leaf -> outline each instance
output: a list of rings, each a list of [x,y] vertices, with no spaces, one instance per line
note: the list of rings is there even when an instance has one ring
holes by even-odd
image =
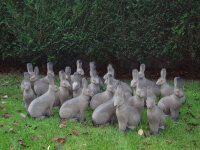
[[[4,127],[2,126],[4,125],[0,125],[0,128]]]
[[[26,115],[22,113],[20,113],[20,116],[24,118],[26,118]]]
[[[7,99],[8,97],[8,95],[4,95],[3,94],[2,99]]]
[[[12,127],[11,129],[10,127],[9,132],[14,133],[15,133],[14,129]]]
[[[172,144],[172,141],[168,140],[166,141],[168,145],[169,143],[169,145]]]
[[[200,119],[200,116],[198,116],[197,119]]]
[[[4,113],[3,116],[5,118],[9,118],[11,116],[7,113]]]
[[[17,110],[17,112],[21,113],[22,111],[21,110]]]
[[[139,131],[138,129],[138,133],[141,137],[143,134],[143,130],[141,128]]]
[[[17,125],[18,123],[15,119],[13,123],[15,125]]]
[[[66,120],[60,120],[60,124],[65,124],[66,122]]]
[[[67,139],[68,138],[54,138],[53,137],[52,142],[65,143]]]
[[[74,135],[79,136],[76,129],[73,129],[72,131]]]
[[[35,136],[31,136],[31,139],[34,140],[35,138]]]
[[[36,137],[39,139],[41,139],[43,137],[40,135]]]
[[[14,150],[15,149],[11,146],[10,145],[10,150]]]
[[[144,131],[144,137],[147,138],[147,135]]]
[[[60,123],[59,128],[64,128],[65,127],[66,129],[66,125],[65,124],[61,124]]]

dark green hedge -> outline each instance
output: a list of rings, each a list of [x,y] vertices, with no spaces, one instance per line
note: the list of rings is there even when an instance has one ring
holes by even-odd
[[[56,63],[62,60],[71,59],[75,56],[84,54],[90,58],[95,57],[96,60],[107,61],[111,58],[120,59],[123,57],[133,58],[140,62],[150,59],[154,59],[168,61],[177,61],[188,60],[200,62],[200,0],[3,0],[0,3],[0,54],[2,60],[9,58],[19,59],[23,62],[32,61],[36,63],[50,60]]]

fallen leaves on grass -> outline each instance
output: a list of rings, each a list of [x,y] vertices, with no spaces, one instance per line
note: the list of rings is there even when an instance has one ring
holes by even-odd
[[[4,113],[2,116],[5,118],[9,118],[10,117],[9,113]]]
[[[35,138],[35,136],[31,136],[31,139],[34,140]]]
[[[188,109],[192,108],[192,104],[188,104]]]
[[[195,117],[191,112],[187,112],[186,114],[191,116],[192,118],[196,118]]]
[[[195,140],[192,141],[195,147],[197,144]]]
[[[74,135],[79,136],[79,134],[78,134],[76,129],[73,129],[72,131]]]
[[[41,139],[43,137],[40,135],[36,137],[39,139]]]
[[[52,142],[65,143],[67,140],[67,138],[54,138],[53,137]]]
[[[200,116],[198,116],[197,119],[200,119]]]
[[[4,127],[2,126],[4,125],[0,125],[0,128]]]
[[[60,123],[59,128],[65,128],[68,127],[64,124],[61,124]]]
[[[28,145],[22,144],[24,143],[24,139],[20,139],[19,141],[18,139],[18,142],[21,146],[29,148],[27,147],[31,147]]]
[[[170,140],[165,141],[168,143],[166,144],[170,144],[168,145],[172,144],[172,141]]]
[[[15,149],[11,146],[10,145],[10,150],[14,150]]]
[[[5,109],[4,105],[0,105],[0,109],[3,109],[1,110],[6,111],[6,107]]]
[[[14,129],[12,127],[11,129],[10,127],[9,132],[14,133],[15,133]]]
[[[2,99],[7,99],[8,97],[8,95],[4,95],[3,94]]]
[[[20,113],[20,116],[24,118],[26,118],[26,115],[22,113]]]
[[[22,111],[21,110],[17,110],[17,112],[21,113]]]
[[[143,131],[141,128],[139,131],[138,129],[138,133],[141,137],[142,136],[144,132]]]

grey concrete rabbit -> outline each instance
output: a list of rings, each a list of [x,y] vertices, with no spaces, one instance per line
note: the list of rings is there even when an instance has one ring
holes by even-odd
[[[82,79],[81,75],[77,72],[76,72],[73,74],[72,83],[73,97],[76,97],[80,95],[82,91]]]
[[[29,76],[31,75],[27,72],[25,72],[24,75],[24,83],[23,87],[24,85],[23,95],[23,99],[25,106],[25,107],[28,112],[28,108],[30,104],[36,97],[31,87],[30,78]]]
[[[153,90],[153,92],[154,92],[156,96],[160,96],[160,87],[159,89],[158,84],[157,86],[155,82],[154,84],[154,82],[150,80],[145,77],[145,64],[141,64],[140,67],[140,72],[138,74],[140,78],[143,78],[144,82],[144,86],[149,87],[147,86],[151,86]]]
[[[114,105],[116,108],[116,115],[118,120],[119,128],[120,130],[124,132],[127,128],[133,130],[137,127],[139,123],[141,118],[140,114],[136,108],[127,104],[125,101],[124,91],[123,90],[121,85],[119,85],[116,92],[117,93],[115,97],[114,98]]]
[[[59,94],[59,98],[61,105],[66,101],[72,98],[72,88],[70,83],[67,79],[66,81],[66,73],[64,71],[60,71],[59,73],[60,81]]]
[[[81,95],[77,97],[71,99],[65,102],[61,107],[59,112],[60,118],[61,118],[73,121],[75,120],[84,121],[85,117],[85,112],[88,107],[90,96],[91,96],[94,94],[89,90],[87,81],[84,77],[82,80],[83,88]]]
[[[41,96],[42,95],[48,91],[49,87],[49,79],[48,81],[47,77],[40,79],[39,76],[39,68],[36,66],[34,69],[34,74],[31,78],[30,81],[34,83],[34,91],[37,97]],[[55,75],[53,74],[52,74],[53,76]]]
[[[182,104],[185,100],[185,95],[184,93],[180,87],[181,81],[180,77],[175,77],[174,80],[174,91],[172,95],[161,98],[158,104],[158,107],[163,110],[164,113],[171,116],[174,121],[176,121],[178,119],[180,108]]]
[[[166,116],[161,109],[157,106],[156,105],[156,97],[151,87],[148,87],[147,90],[147,98],[146,102],[147,108],[147,118],[149,122],[150,132],[150,133],[155,134],[156,134],[160,131],[158,130],[164,130],[165,126],[165,120]]]
[[[34,118],[39,120],[40,119],[45,119],[43,118],[48,117],[53,114],[52,110],[53,104],[54,106],[55,96],[55,91],[58,89],[56,89],[54,84],[54,80],[53,77],[55,76],[49,73],[48,75],[49,87],[48,91],[44,94],[41,96],[37,98],[32,101],[28,108],[28,112],[30,116]]]
[[[157,81],[156,83],[159,87],[160,85],[160,90],[161,94],[163,97],[167,96],[172,95],[174,91],[174,87],[169,85],[166,80],[166,70],[164,67],[161,71],[161,76]]]
[[[99,93],[93,96],[90,102],[90,106],[93,110],[95,109],[100,105],[106,102],[112,98],[114,94],[116,87],[113,83],[113,78],[111,74],[109,74],[108,77],[108,84],[106,89],[107,90],[101,93]]]

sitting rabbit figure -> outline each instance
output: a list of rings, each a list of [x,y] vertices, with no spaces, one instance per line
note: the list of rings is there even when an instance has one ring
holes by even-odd
[[[23,95],[23,99],[25,106],[25,107],[28,112],[28,108],[30,104],[36,97],[31,87],[30,78],[29,76],[31,75],[27,72],[25,72],[24,75],[24,83],[23,87],[24,85]]]
[[[72,121],[78,120],[80,121],[84,121],[85,119],[85,112],[88,107],[90,97],[93,95],[92,91],[89,90],[87,81],[84,77],[82,80],[83,88],[81,95],[77,97],[71,99],[65,102],[61,107],[59,112],[60,118],[63,118]]]
[[[94,69],[90,71],[91,77],[91,83],[89,84],[89,88],[92,92],[93,91],[94,94],[100,93],[101,92],[100,85],[100,80],[96,71],[96,69]]]
[[[147,86],[151,86],[153,88],[153,92],[154,92],[156,96],[160,96],[160,88],[155,84],[157,83],[152,82],[154,81],[148,80],[145,76],[145,72],[144,74],[145,70],[145,64],[141,64],[140,66],[140,70],[138,74],[140,78],[143,78],[144,82],[144,86],[149,87]]]
[[[136,84],[137,84],[136,87],[136,91],[134,96],[128,98],[130,99],[127,100],[127,104],[131,105],[129,106],[134,106],[140,114],[141,117],[142,113],[142,112],[144,108],[144,104],[147,96],[146,95],[146,87],[143,86],[143,79],[141,78],[139,78]]]
[[[47,92],[41,96],[37,98],[32,101],[28,108],[28,112],[30,116],[38,120],[41,119],[45,119],[43,118],[48,117],[53,114],[52,109],[53,106],[55,101],[55,93],[57,90],[57,89],[54,84],[54,78],[53,80],[54,75],[50,74],[48,74],[49,88]]]
[[[49,87],[49,82],[46,76],[45,80],[44,78],[40,79],[39,76],[39,68],[36,66],[34,69],[34,74],[31,78],[30,81],[34,83],[34,91],[37,97],[41,96],[42,95],[48,91]],[[52,74],[53,76],[55,75],[53,74]]]
[[[62,69],[59,73],[60,80],[59,95],[58,93],[59,97],[59,98],[61,105],[66,101],[72,98],[72,88],[70,83],[67,79],[66,81],[66,74]]]
[[[136,92],[136,88],[138,80],[138,70],[137,69],[133,69],[132,72],[132,78],[133,78],[131,82],[131,86],[133,89],[135,95]]]
[[[158,106],[166,115],[170,115],[174,121],[177,121],[179,114],[180,108],[182,104],[185,100],[185,95],[181,88],[180,89],[181,85],[181,81],[180,77],[175,77],[174,80],[174,91],[172,95],[161,98],[158,104]]]
[[[157,81],[156,83],[159,87],[160,85],[160,90],[161,94],[163,97],[167,96],[172,95],[174,91],[174,87],[169,85],[166,80],[166,70],[164,67],[161,71],[161,76]]]
[[[165,124],[165,120],[166,116],[161,109],[157,106],[156,105],[155,100],[156,102],[156,97],[151,87],[148,87],[147,90],[147,98],[146,102],[147,108],[147,118],[149,122],[150,132],[152,134],[156,134],[160,131],[158,130],[164,130]]]
[[[82,81],[81,83],[82,79],[81,75],[77,72],[76,71],[73,75],[72,86],[73,93],[73,97],[76,97],[80,95],[82,91]]]
[[[29,78],[30,78],[34,75],[33,68],[33,67],[31,63],[27,63],[27,70],[29,74]],[[24,80],[22,80],[21,85],[21,90],[23,94],[24,88]],[[33,90],[33,85],[31,82],[31,87]]]
[[[93,71],[96,70],[96,66],[94,61],[93,61],[89,63],[90,69],[90,77],[94,76],[93,73],[94,75]],[[99,76],[99,85],[100,89],[102,89],[104,85],[103,86],[103,82],[101,78]],[[98,76],[97,70],[96,72],[97,76]]]
[[[78,72],[81,76],[82,78],[84,75],[84,71],[82,67],[82,61],[81,60],[77,60],[76,65],[77,65],[77,69],[76,72]]]
[[[114,69],[111,64],[109,64],[107,68],[107,73],[104,75],[103,79],[105,80],[105,84],[107,84],[108,75],[111,74],[113,77],[114,79],[115,77],[114,78],[115,73]]]
[[[68,80],[70,84],[72,84],[71,75],[71,67],[67,66],[66,66],[65,70],[66,76],[66,80]]]
[[[106,89],[107,90],[101,93],[99,93],[93,96],[90,102],[90,107],[94,110],[100,105],[106,102],[112,98],[114,94],[116,86],[115,88],[115,85],[113,83],[113,78],[111,74],[109,74],[108,77],[108,84]]]
[[[138,125],[140,121],[141,117],[140,114],[136,108],[127,104],[125,101],[124,91],[123,90],[121,85],[118,85],[114,99],[114,105],[116,108],[116,113],[119,125],[119,129],[124,132],[125,132],[127,128],[134,130]]]

